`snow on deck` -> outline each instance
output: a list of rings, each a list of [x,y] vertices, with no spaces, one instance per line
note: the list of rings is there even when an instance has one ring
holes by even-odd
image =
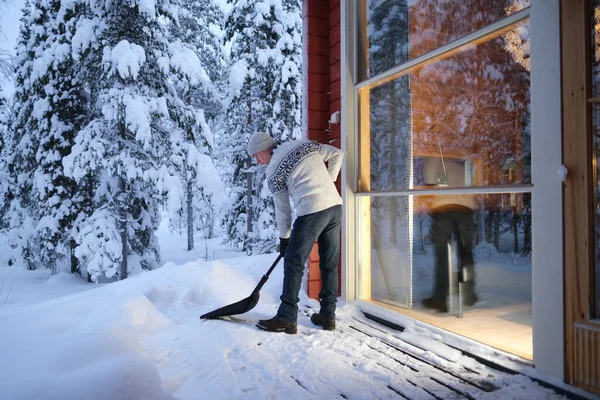
[[[339,303],[336,332],[324,331],[312,325],[309,318],[319,304],[301,293],[298,335],[259,331],[254,325],[258,318],[271,318],[277,310],[282,281],[282,266],[277,267],[261,291],[261,299],[254,309],[231,320],[199,320],[201,314],[248,297],[276,255],[263,255],[167,265],[120,282],[97,285],[85,284],[70,275],[51,276],[46,272],[0,267],[0,281],[5,283],[0,305],[0,398],[5,399],[200,399],[528,399],[558,399],[563,397],[521,374],[512,374],[491,368],[443,343],[443,336],[420,325],[408,325],[402,333],[365,318],[361,302]]]

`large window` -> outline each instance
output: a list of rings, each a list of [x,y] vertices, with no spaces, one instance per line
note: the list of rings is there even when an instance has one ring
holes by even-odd
[[[531,284],[531,202],[532,180],[531,176],[529,34],[528,3],[505,1],[364,0],[360,10],[359,71],[357,91],[359,109],[357,194],[359,198],[358,238],[363,297],[404,310],[423,320],[526,357],[532,357]]]

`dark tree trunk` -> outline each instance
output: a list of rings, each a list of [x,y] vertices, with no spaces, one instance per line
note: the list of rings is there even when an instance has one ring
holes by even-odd
[[[252,204],[253,182],[253,173],[249,171],[247,174],[247,222],[246,251],[247,255],[252,253],[252,241],[251,234],[253,230],[253,213]],[[252,165],[252,159],[248,157],[247,162],[247,168],[250,169]]]
[[[193,191],[192,182],[188,180],[187,185],[187,224],[188,246],[187,250],[190,251],[194,249],[194,222],[193,199]]]
[[[75,251],[76,244],[75,240],[70,239],[70,265],[71,273],[75,273],[79,272],[79,267],[78,260],[74,253]]]
[[[127,187],[125,180],[122,175],[119,179],[119,193],[118,197],[119,211],[121,235],[122,247],[122,261],[120,267],[119,279],[123,280],[127,278],[128,263],[127,262],[128,251],[127,218],[126,199],[125,201]],[[121,120],[120,125],[121,140],[126,140],[126,129],[124,124]]]
[[[119,215],[121,220],[120,223],[121,234],[122,248],[122,260],[120,268],[119,280],[127,279],[128,262],[127,264],[128,249],[127,242],[128,242],[127,227],[127,211],[125,207],[125,202],[122,198],[120,202],[120,206]],[[126,182],[121,176],[119,179],[120,192],[120,196],[125,197],[126,189]]]

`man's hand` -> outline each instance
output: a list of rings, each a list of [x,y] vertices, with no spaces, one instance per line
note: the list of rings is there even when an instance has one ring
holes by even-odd
[[[281,257],[283,257],[285,255],[287,248],[289,244],[289,238],[280,238],[279,251]]]

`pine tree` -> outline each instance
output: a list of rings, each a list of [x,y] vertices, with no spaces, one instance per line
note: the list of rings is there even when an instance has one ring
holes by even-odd
[[[33,200],[32,189],[33,176],[36,166],[36,153],[38,144],[33,133],[37,128],[35,120],[34,107],[39,98],[39,85],[33,84],[37,78],[34,67],[36,52],[41,51],[47,37],[46,29],[49,19],[47,9],[36,3],[36,8],[28,1],[23,7],[15,61],[15,90],[12,108],[14,113],[4,145],[3,158],[8,175],[9,182],[4,188],[3,199],[8,209],[3,215],[9,253],[3,258],[8,265],[26,265],[28,269],[35,269],[39,264],[36,257],[35,228],[36,222],[31,212]]]
[[[43,0],[51,17],[48,23],[48,36],[42,56],[44,60],[49,60],[43,73],[39,71],[39,77],[35,85],[40,93],[40,103],[45,111],[36,118],[38,129],[33,133],[39,146],[36,153],[37,164],[33,175],[34,181],[33,189],[35,201],[31,205],[31,213],[38,221],[36,243],[40,245],[39,260],[43,265],[56,271],[60,263],[69,263],[71,272],[77,272],[77,259],[72,255],[75,244],[72,230],[77,228],[72,224],[80,214],[89,208],[89,195],[84,184],[77,185],[74,179],[64,175],[62,159],[70,153],[76,133],[81,129],[87,116],[86,97],[76,73],[75,61],[72,56],[71,42],[82,6],[77,3],[71,3],[69,8],[61,9],[61,2],[57,0]]]
[[[225,223],[230,243],[242,247],[249,254],[273,251],[278,243],[272,200],[264,187],[264,168],[255,167],[246,152],[246,144],[250,136],[257,131],[269,132],[278,142],[299,138],[301,115],[301,93],[300,7],[298,2],[292,0],[281,3],[255,5],[244,0],[231,2],[233,7],[226,20],[226,39],[232,41],[229,79],[229,95],[227,101],[228,134],[224,141],[231,169],[228,174],[231,200],[230,209],[225,218]]]
[[[372,108],[370,126],[371,124],[371,190],[399,190],[407,188],[409,184],[411,164],[410,87],[408,76],[403,76],[370,90],[370,101]],[[408,7],[397,2],[371,3],[369,23],[373,25],[369,53],[369,76],[374,76],[408,60],[409,26]],[[379,246],[387,246],[397,247],[399,239],[404,239],[398,232],[402,232],[402,225],[406,216],[407,204],[399,198],[378,198],[373,200],[373,216],[379,221],[376,226],[389,228],[389,233],[381,235]]]
[[[12,110],[9,100],[4,94],[0,93],[0,154],[3,154],[6,144],[9,133]],[[8,172],[6,169],[4,172]]]
[[[302,68],[302,28],[301,5],[299,0],[283,0],[282,5],[282,10],[275,9],[278,23],[274,26],[278,36],[275,58],[276,68],[274,72],[275,80],[273,102],[273,125],[272,130],[281,141],[296,140],[302,138],[302,99],[303,91]]]
[[[273,105],[273,112],[271,133],[280,142],[300,139],[302,135],[301,115],[302,105],[302,62],[301,33],[302,27],[300,2],[294,0],[286,0],[281,3],[283,9],[274,8],[276,19],[272,29],[277,35],[278,39],[275,46],[273,75],[274,85],[271,101]],[[256,189],[256,199],[253,214],[254,218],[253,225],[257,228],[254,241],[255,253],[273,252],[278,241],[278,233],[276,226],[274,204],[265,184],[264,169],[259,169],[255,175]]]
[[[183,217],[187,226],[188,250],[193,250],[196,225],[207,223],[208,215],[212,216],[216,207],[213,188],[202,184],[200,175],[209,171],[214,172],[214,165],[210,158],[214,144],[212,132],[205,116],[205,109],[211,114],[219,113],[223,105],[215,84],[219,80],[224,62],[222,47],[215,29],[221,22],[223,17],[220,8],[210,0],[195,1],[187,0],[178,0],[179,14],[178,24],[173,25],[171,33],[175,41],[169,48],[172,60],[172,72],[177,92],[191,115],[178,121],[181,129],[180,142],[174,142],[174,167],[180,176],[185,188],[185,207],[175,213],[171,211],[171,222],[180,226]]]
[[[84,0],[89,15],[79,22],[75,35],[78,45],[74,51],[81,64],[82,78],[90,91],[90,106],[91,120],[76,136],[72,153],[63,160],[69,176],[79,182],[85,178],[93,181],[93,214],[77,223],[82,227],[76,238],[77,244],[75,254],[85,265],[93,280],[101,276],[124,278],[134,271],[155,268],[159,260],[159,249],[155,234],[159,221],[159,209],[163,196],[181,203],[182,187],[180,180],[173,174],[168,161],[172,155],[172,135],[178,135],[180,131],[169,129],[188,114],[185,106],[177,97],[176,89],[168,82],[173,60],[169,58],[168,25],[162,21],[174,21],[169,2],[162,0],[151,2],[105,2],[97,0]]]
[[[51,268],[55,273],[60,263],[71,263],[71,271],[77,271],[76,259],[70,254],[73,246],[72,233],[73,223],[87,197],[75,183],[63,174],[62,158],[70,153],[75,133],[80,127],[85,114],[81,85],[77,78],[70,45],[77,9],[76,3],[71,3],[73,8],[61,10],[61,2],[57,0],[36,0],[33,5],[26,4],[23,14],[17,53],[17,87],[14,104],[15,116],[6,145],[6,168],[12,179],[12,186],[4,192],[5,204],[12,203],[7,213],[11,221],[5,224],[9,229],[9,237],[13,239],[12,246],[19,255],[10,257],[9,262],[21,260],[32,270],[40,265]]]
[[[7,161],[7,139],[9,139],[10,129],[12,117],[12,110],[10,107],[8,99],[0,95],[0,201],[2,202],[0,205],[0,232],[5,233],[7,226],[8,219],[6,217],[13,197],[12,190],[14,186],[10,176]],[[8,243],[4,243],[6,247],[11,245]],[[7,238],[3,234],[2,237]]]
[[[174,39],[178,40],[195,53],[199,59],[202,70],[197,82],[192,82],[190,90],[187,94],[189,100],[194,107],[203,111],[208,116],[213,116],[222,112],[222,102],[216,85],[223,79],[223,75],[226,65],[219,31],[223,22],[224,16],[219,6],[212,0],[178,0],[179,11],[178,18],[179,23],[173,26],[172,32]]]

